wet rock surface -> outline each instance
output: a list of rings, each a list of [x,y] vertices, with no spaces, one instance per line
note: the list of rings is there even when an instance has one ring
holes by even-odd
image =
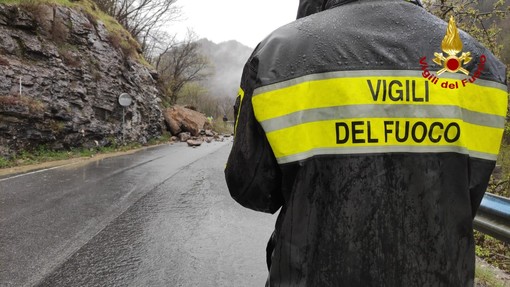
[[[179,139],[181,142],[185,142],[191,139],[191,134],[188,132],[183,132],[179,134]]]
[[[201,140],[188,140],[187,142],[188,146],[193,147],[197,147],[202,145],[203,141]]]
[[[161,92],[156,88],[155,73],[151,69],[124,55],[123,50],[112,45],[110,33],[99,19],[91,21],[86,13],[65,7],[46,5],[37,5],[29,11],[18,7],[0,4],[0,156],[8,156],[17,151],[43,145],[57,149],[87,146],[107,145],[115,141],[120,141],[123,132],[126,141],[134,141],[145,142],[149,139],[160,135],[165,126],[160,103]],[[132,105],[124,109],[118,103],[118,96],[122,93],[128,93],[133,99]],[[122,123],[123,113],[125,117],[124,130]]]

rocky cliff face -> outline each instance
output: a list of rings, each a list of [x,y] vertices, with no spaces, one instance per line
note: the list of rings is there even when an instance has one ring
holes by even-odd
[[[62,149],[82,146],[89,147],[106,145],[122,138],[122,128],[123,109],[118,102],[118,98],[121,93],[128,93],[133,99],[132,105],[125,109],[125,140],[144,142],[150,138],[160,135],[163,127],[163,118],[160,106],[160,92],[156,87],[155,79],[156,75],[145,66],[125,55],[127,53],[118,43],[119,39],[109,33],[104,24],[83,11],[60,6],[44,5],[23,8],[0,4],[0,156],[11,154],[19,150],[33,147],[43,144],[55,149]]]

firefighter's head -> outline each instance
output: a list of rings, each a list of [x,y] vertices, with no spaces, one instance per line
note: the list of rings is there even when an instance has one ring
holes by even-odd
[[[339,6],[348,3],[357,1],[359,0],[300,0],[299,3],[298,11],[297,15],[297,19],[305,17],[335,6]],[[412,3],[422,6],[421,0],[404,0]]]
[[[324,5],[327,0],[300,0],[299,6],[298,8],[297,19],[305,17],[316,13],[324,10]]]

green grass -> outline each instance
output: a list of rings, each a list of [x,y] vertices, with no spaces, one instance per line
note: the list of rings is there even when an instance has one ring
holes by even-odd
[[[68,0],[2,0],[1,3],[3,4],[7,4],[26,5],[47,4],[51,4],[53,3],[65,6],[72,6],[72,3]]]
[[[492,270],[488,268],[483,266],[477,262],[475,270],[475,286],[479,286],[496,287],[507,287],[504,282],[496,276],[496,275]]]
[[[477,256],[483,259],[488,263],[510,274],[510,244],[509,244],[477,231],[474,232],[475,240],[476,244],[475,248],[475,252]]]
[[[502,170],[502,183],[500,183],[501,187],[497,188],[493,186],[489,187],[489,191],[502,196],[510,198],[510,183],[509,185],[510,177],[510,145],[504,143],[501,146],[500,152],[498,157],[497,164],[501,166]]]
[[[8,160],[3,157],[0,157],[0,170],[1,168],[5,168],[9,167],[10,163]]]
[[[114,145],[106,147],[101,147],[89,149],[83,148],[77,148],[66,151],[54,151],[44,146],[32,151],[22,151],[17,155],[9,159],[0,156],[0,168],[6,168],[36,164],[52,161],[64,160],[83,157],[91,157],[95,155],[127,151],[139,148],[143,145],[136,143],[129,143],[124,145]],[[168,142],[171,136],[167,134],[160,137],[151,139],[148,143],[148,145],[156,145]]]
[[[506,243],[477,231],[474,232],[476,245],[475,250],[477,256],[483,259],[490,264],[497,267],[505,272],[510,273],[510,244]],[[489,185],[487,192],[493,193],[501,196],[510,197],[510,186],[509,182],[510,178],[510,145],[503,143],[501,146],[500,153],[498,157],[497,164],[501,166],[501,181],[499,182],[492,181]]]
[[[153,138],[148,141],[148,145],[155,145],[167,142],[169,142],[172,136],[168,133],[164,133],[162,136],[155,138]]]
[[[233,133],[234,129],[231,125],[225,124],[222,119],[223,118],[217,118],[213,120],[213,130],[218,133],[221,134],[229,134]]]

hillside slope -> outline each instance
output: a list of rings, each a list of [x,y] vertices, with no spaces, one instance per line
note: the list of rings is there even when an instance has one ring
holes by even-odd
[[[131,106],[125,109],[125,140],[144,142],[151,138],[161,134],[163,118],[160,106],[160,91],[156,88],[155,73],[138,61],[130,54],[134,51],[124,48],[122,43],[130,40],[126,36],[111,33],[104,22],[96,18],[84,9],[39,3],[17,6],[0,4],[0,156],[9,156],[21,150],[28,149],[43,145],[53,149],[66,149],[76,147],[91,147],[107,145],[122,138],[123,109],[118,102],[118,98],[121,93],[128,93],[133,99]]]

